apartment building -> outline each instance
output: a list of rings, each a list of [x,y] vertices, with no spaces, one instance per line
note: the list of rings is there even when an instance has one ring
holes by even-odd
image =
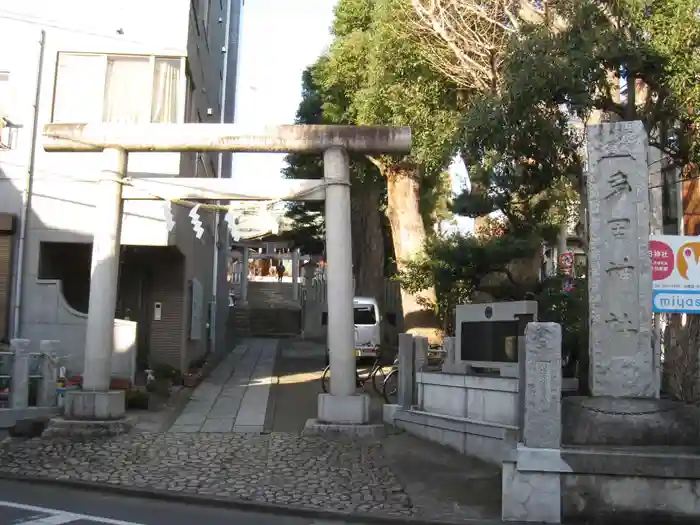
[[[91,263],[91,225],[95,215],[93,192],[100,169],[100,153],[45,153],[40,143],[43,125],[50,122],[174,123],[191,122],[233,122],[239,36],[242,0],[165,0],[102,2],[82,0],[13,0],[0,6],[0,33],[5,44],[0,49],[0,338],[59,339],[70,372],[82,373]],[[206,353],[223,349],[228,303],[226,268],[228,241],[226,226],[212,210],[200,212],[205,234],[197,240],[185,206],[152,200],[124,202],[119,292],[115,325],[114,375],[133,375],[134,368],[165,364],[181,370]],[[231,155],[156,153],[129,155],[129,177],[231,177]],[[167,215],[171,211],[174,228]]]

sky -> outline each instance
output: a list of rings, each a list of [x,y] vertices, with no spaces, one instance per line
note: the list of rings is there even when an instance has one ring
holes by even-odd
[[[257,127],[262,125],[293,124],[301,96],[301,78],[303,70],[314,62],[331,42],[330,29],[336,0],[244,0],[240,49],[240,66],[237,91],[236,114],[236,123],[245,126]],[[284,165],[284,154],[236,154],[233,158],[233,176],[239,180],[269,180],[271,184],[280,177],[280,171]]]
[[[290,124],[294,122],[301,95],[301,73],[318,58],[331,43],[330,29],[336,0],[244,0],[241,36],[235,122],[243,126],[258,127],[262,125]],[[255,181],[255,185],[267,183],[274,184],[281,176],[281,171],[284,166],[284,154],[234,154],[233,159],[233,177],[245,185]],[[468,184],[467,172],[460,159],[451,168],[453,192],[458,193]],[[470,231],[473,220],[459,217],[456,225],[445,225],[446,230]]]

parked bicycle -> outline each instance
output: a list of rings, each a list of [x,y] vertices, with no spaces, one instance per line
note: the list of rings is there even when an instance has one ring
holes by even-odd
[[[373,389],[378,395],[382,396],[382,389],[386,376],[382,362],[381,353],[378,349],[377,353],[368,372],[360,374],[360,370],[367,367],[358,367],[356,362],[356,368],[355,372],[356,378],[356,388],[362,388],[367,382],[371,382]],[[321,381],[323,392],[330,393],[330,363],[324,369]]]
[[[387,404],[394,404],[397,402],[399,377],[398,356],[394,361],[391,369],[384,379],[382,386],[381,393],[384,399]],[[426,368],[440,368],[444,360],[446,354],[443,346],[435,344],[431,344],[428,351]]]
[[[387,404],[394,404],[397,402],[398,388],[398,379],[399,381],[398,372],[398,356],[394,361],[392,368],[385,378],[382,387],[382,396]]]

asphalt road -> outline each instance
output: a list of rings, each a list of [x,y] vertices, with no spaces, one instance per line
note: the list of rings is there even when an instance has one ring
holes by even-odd
[[[245,512],[237,510],[215,508],[204,506],[174,503],[94,492],[60,488],[38,484],[0,481],[0,525],[100,525],[190,525],[197,523],[208,525],[269,525],[331,525],[336,522]]]

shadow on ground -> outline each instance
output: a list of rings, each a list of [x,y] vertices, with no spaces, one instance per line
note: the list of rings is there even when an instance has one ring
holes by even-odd
[[[271,390],[267,411],[265,429],[271,432],[287,432],[297,434],[301,433],[307,420],[316,418],[318,394],[322,392],[321,377],[326,364],[325,345],[318,342],[293,339],[281,339],[279,351],[275,364],[273,375],[276,378]],[[382,409],[383,401],[368,381],[362,389],[371,396],[370,415],[373,423],[380,423],[382,419]],[[368,371],[361,368],[361,375]]]
[[[385,437],[382,443],[384,456],[416,508],[431,508],[431,519],[477,518],[500,518],[501,510],[501,473],[500,468],[471,457],[465,456],[440,445],[426,441],[404,433],[399,433]]]

